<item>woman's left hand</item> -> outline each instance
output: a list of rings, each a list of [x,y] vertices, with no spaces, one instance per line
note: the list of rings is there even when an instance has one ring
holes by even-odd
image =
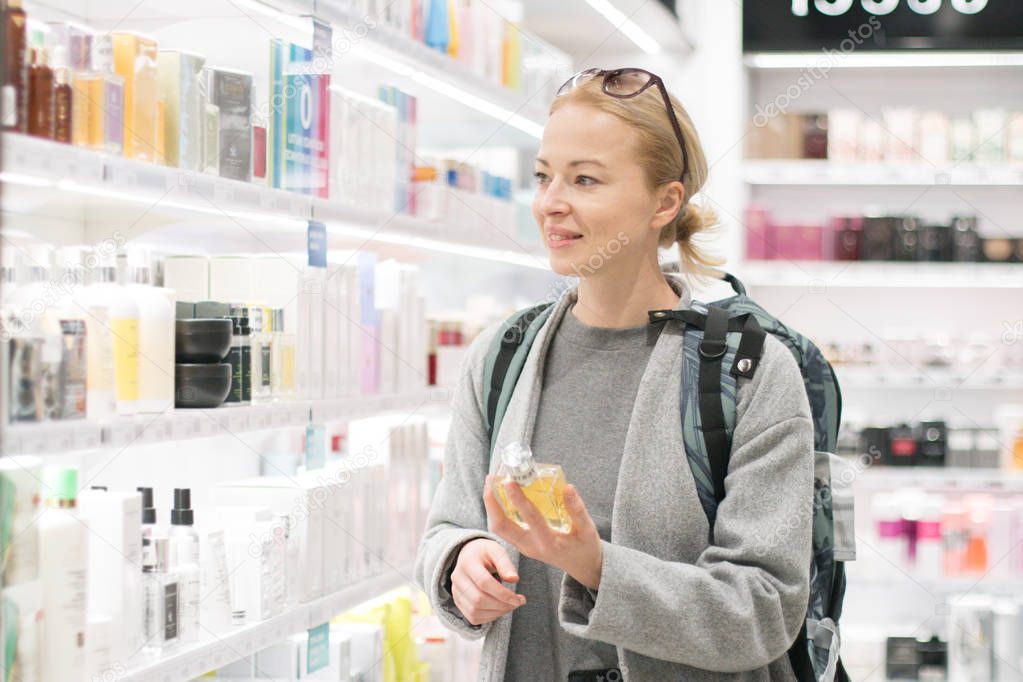
[[[564,487],[564,501],[572,523],[572,530],[567,533],[558,532],[550,528],[539,510],[523,493],[516,483],[506,485],[509,500],[519,512],[530,529],[524,529],[506,516],[493,491],[494,475],[487,475],[484,488],[484,501],[487,512],[489,530],[514,546],[521,554],[556,567],[589,589],[596,591],[600,582],[603,550],[598,531],[575,487],[569,484]]]

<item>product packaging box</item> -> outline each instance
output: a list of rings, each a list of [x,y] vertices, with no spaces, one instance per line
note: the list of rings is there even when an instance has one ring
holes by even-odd
[[[112,655],[115,660],[122,660],[134,654],[142,644],[141,635],[143,628],[143,581],[139,567],[142,561],[141,548],[142,497],[138,492],[124,493],[92,489],[79,493],[78,503],[80,515],[88,524],[88,578],[87,601],[90,611],[108,616],[112,624]]]
[[[199,79],[206,59],[201,55],[173,50],[159,50],[158,55],[158,68],[160,95],[165,101],[164,126],[166,164],[171,166],[201,173],[203,162],[203,103]]]
[[[217,503],[226,506],[266,506],[276,516],[286,516],[297,543],[297,560],[302,569],[298,581],[298,602],[307,602],[317,598],[323,594],[323,566],[324,548],[322,543],[325,505],[328,491],[321,482],[307,476],[295,478],[273,477],[268,476],[242,480],[217,486],[215,496]]]
[[[330,75],[315,72],[313,51],[300,46],[275,39],[270,42],[270,61],[271,107],[269,138],[268,171],[271,186],[325,198],[328,194],[329,156],[328,158],[329,96]]]
[[[252,74],[241,71],[210,67],[205,67],[203,71],[209,103],[217,107],[219,114],[219,164],[219,176],[249,182],[252,176]]]
[[[175,290],[177,298],[182,301],[203,301],[211,299],[210,290],[210,259],[203,256],[172,256],[165,259],[163,265],[163,282],[165,287]]]
[[[241,304],[257,300],[253,295],[252,288],[254,259],[246,256],[225,256],[209,258],[209,299],[216,301],[234,304]]]

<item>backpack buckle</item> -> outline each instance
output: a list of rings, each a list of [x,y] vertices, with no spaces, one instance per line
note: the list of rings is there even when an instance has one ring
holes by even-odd
[[[718,341],[703,339],[700,344],[699,349],[700,356],[706,359],[714,359],[722,357],[725,353],[727,349],[727,344],[723,341]]]

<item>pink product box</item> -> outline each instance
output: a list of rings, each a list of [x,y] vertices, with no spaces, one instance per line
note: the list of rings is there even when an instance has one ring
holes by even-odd
[[[795,224],[797,225],[776,225],[776,253],[775,258],[793,260],[821,260],[823,250],[823,230],[821,226],[817,225]]]
[[[751,260],[766,260],[776,258],[776,229],[768,209],[764,207],[750,206],[745,210],[745,258]]]

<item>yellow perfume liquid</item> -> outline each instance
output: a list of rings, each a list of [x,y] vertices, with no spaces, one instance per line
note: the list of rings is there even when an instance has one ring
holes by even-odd
[[[563,470],[559,465],[536,463],[529,449],[517,443],[512,443],[502,453],[502,461],[497,472],[496,495],[507,517],[523,528],[528,529],[528,525],[510,500],[506,486],[512,482],[518,483],[525,496],[540,512],[546,520],[549,527],[558,532],[567,533],[571,531],[571,521],[564,502],[564,489],[566,482]]]

